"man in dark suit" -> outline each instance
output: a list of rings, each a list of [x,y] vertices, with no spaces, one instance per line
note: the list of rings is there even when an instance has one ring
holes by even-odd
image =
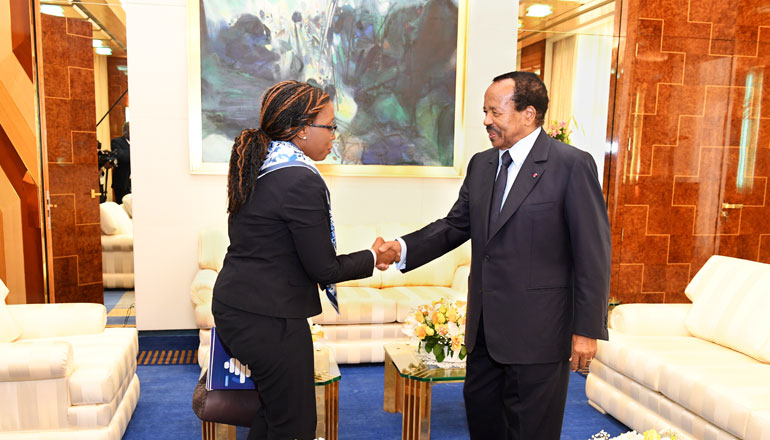
[[[419,230],[382,246],[381,251],[391,247],[402,254],[398,268],[408,272],[472,239],[472,259],[469,283],[466,336],[467,372],[464,388],[465,405],[471,439],[484,440],[507,439],[559,439],[570,370],[587,367],[596,352],[596,339],[608,339],[606,326],[610,270],[610,232],[606,209],[593,158],[587,153],[549,137],[541,128],[548,103],[547,89],[536,75],[526,72],[513,72],[495,77],[484,96],[484,123],[493,147],[472,157],[458,199],[447,216]]]
[[[116,154],[117,162],[113,172],[112,182],[112,186],[116,203],[121,203],[124,195],[131,193],[131,175],[130,152],[130,143],[129,122],[125,122],[122,131],[122,136],[112,139],[111,144],[111,150]]]

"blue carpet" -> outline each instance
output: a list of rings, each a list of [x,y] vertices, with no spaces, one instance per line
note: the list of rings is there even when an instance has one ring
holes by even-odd
[[[132,419],[123,438],[129,440],[141,440],[160,437],[168,440],[200,438],[200,423],[191,409],[192,390],[197,382],[200,371],[197,365],[168,365],[161,367],[140,365],[137,370],[141,385],[140,399]],[[401,438],[401,415],[388,413],[382,410],[383,396],[383,365],[379,364],[341,365],[339,439],[393,440]],[[573,372],[570,376],[570,383],[562,435],[562,439],[575,440],[584,440],[603,429],[613,436],[629,430],[614,418],[600,414],[588,405],[585,393],[585,376]],[[462,383],[433,385],[431,438],[441,440],[463,440],[468,438],[462,394]],[[247,430],[239,427],[237,439],[246,439]]]

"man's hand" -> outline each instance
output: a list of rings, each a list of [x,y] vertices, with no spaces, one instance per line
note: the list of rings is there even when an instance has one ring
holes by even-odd
[[[572,339],[572,353],[569,360],[572,371],[587,368],[595,355],[597,350],[597,344],[596,339],[589,338],[581,335],[573,334]]]
[[[376,268],[382,271],[386,270],[391,264],[400,260],[400,246],[396,240],[397,248],[394,248],[388,244],[393,242],[385,242],[382,237],[377,237],[372,247],[377,257],[376,260]]]

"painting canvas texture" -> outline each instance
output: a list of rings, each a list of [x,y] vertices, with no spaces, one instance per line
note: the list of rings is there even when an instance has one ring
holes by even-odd
[[[200,0],[200,37],[202,162],[228,163],[234,138],[245,128],[257,128],[261,94],[272,85],[283,80],[307,81],[328,92],[334,104],[338,129],[333,152],[324,162],[333,164],[378,165],[453,166],[458,20],[458,0]]]

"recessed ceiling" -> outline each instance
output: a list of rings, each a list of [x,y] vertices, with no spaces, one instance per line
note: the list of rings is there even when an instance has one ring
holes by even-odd
[[[519,22],[518,34],[519,48],[532,44],[546,38],[551,34],[569,32],[602,18],[614,12],[615,0],[580,0],[576,1],[558,0],[522,0],[519,4],[518,18]],[[551,13],[542,17],[535,17],[527,14],[533,6],[544,10],[550,7]]]

